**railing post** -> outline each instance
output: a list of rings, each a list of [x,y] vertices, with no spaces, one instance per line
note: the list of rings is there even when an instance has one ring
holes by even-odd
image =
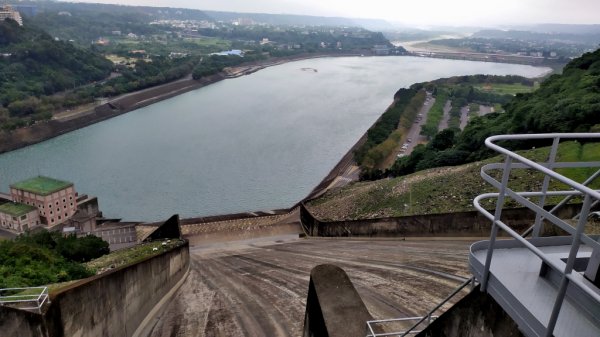
[[[547,167],[549,170],[553,170],[560,141],[560,137],[555,137],[552,146],[548,160]],[[539,206],[542,207],[544,206],[546,198],[546,192],[547,192],[550,180],[550,176],[546,175],[544,177],[542,188],[542,195],[539,201]],[[532,235],[532,237],[539,237],[541,230],[543,218],[541,214],[538,213],[535,220]]]
[[[581,211],[581,215],[577,223],[576,232],[573,236],[571,248],[557,295],[549,321],[546,332],[546,337],[552,337],[555,325],[556,325],[557,319],[560,312],[569,281],[568,277],[566,276],[572,272],[581,241],[581,236],[584,230],[592,201],[591,195],[586,194]]]
[[[376,336],[374,331],[370,323],[370,321],[367,321],[367,337],[374,337]]]
[[[507,155],[503,171],[501,187],[497,202],[495,211],[494,220],[492,224],[491,232],[490,241],[486,257],[485,265],[480,288],[482,292],[486,291],[487,287],[487,283],[489,278],[489,270],[491,266],[491,261],[495,243],[498,231],[498,227],[496,223],[500,220],[506,192],[508,181],[510,174],[512,161],[511,157]]]

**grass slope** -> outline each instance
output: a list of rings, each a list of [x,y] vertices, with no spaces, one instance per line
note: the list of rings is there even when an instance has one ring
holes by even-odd
[[[340,189],[329,191],[323,196],[308,203],[308,208],[317,217],[324,220],[347,220],[401,216],[419,214],[431,214],[474,210],[472,203],[477,194],[496,191],[480,177],[480,169],[485,164],[502,161],[502,157],[498,156],[490,159],[455,167],[434,168],[409,175],[391,179],[355,183]],[[558,161],[595,161],[600,160],[600,144],[582,144],[575,142],[565,142],[559,147]],[[509,183],[510,187],[517,191],[532,191],[541,189],[543,179],[541,175],[529,170],[513,170]],[[593,169],[564,169],[559,172],[580,182],[593,173]],[[530,159],[541,161],[548,157],[549,148],[543,148],[518,152]],[[549,189],[564,189],[559,182],[552,181]],[[507,207],[518,206],[513,200],[507,200]],[[549,199],[547,203],[556,203],[558,199]],[[596,182],[594,188],[600,188],[600,182]]]

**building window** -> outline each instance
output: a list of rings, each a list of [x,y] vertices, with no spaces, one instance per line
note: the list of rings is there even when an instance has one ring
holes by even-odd
[[[22,220],[26,219],[27,217],[26,213],[25,215],[23,215],[19,218]]]
[[[51,216],[53,213],[52,209],[50,212]]]
[[[51,218],[51,223],[54,223],[54,218]]]
[[[58,216],[58,220],[61,220],[61,216],[59,214]]]
[[[65,197],[64,199],[63,197],[63,203],[67,202],[66,201]]]
[[[57,200],[56,203],[57,207],[59,204],[59,202]]]

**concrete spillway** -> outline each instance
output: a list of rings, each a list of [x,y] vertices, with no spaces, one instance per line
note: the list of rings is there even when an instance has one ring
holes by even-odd
[[[467,258],[469,241],[427,241],[312,239],[297,239],[297,235],[282,236],[220,243],[203,243],[196,240],[195,246],[190,248],[191,268],[188,278],[155,322],[150,337],[177,336],[296,336],[302,335],[302,329],[310,271],[316,265],[326,263],[338,265],[347,272],[371,314],[376,318],[402,317],[423,315],[437,304],[470,274],[467,269]]]

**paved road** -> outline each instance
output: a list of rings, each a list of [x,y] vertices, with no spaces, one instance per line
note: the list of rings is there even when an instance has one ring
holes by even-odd
[[[479,116],[482,116],[491,113],[493,108],[490,106],[480,105]]]
[[[310,271],[317,264],[332,263],[341,267],[347,272],[370,311],[377,318],[403,317],[421,315],[432,308],[460,284],[462,279],[470,275],[467,269],[468,241],[414,241],[318,239],[298,239],[296,235],[281,235],[273,237],[217,244],[209,242],[199,243],[190,248],[191,256],[191,268],[189,276],[155,323],[150,337],[225,336],[301,336]]]
[[[408,144],[408,148],[403,152],[401,152],[401,148],[402,144],[397,147],[394,152],[392,162],[388,166],[392,164],[396,159],[398,155],[403,154],[409,155],[417,144],[427,142],[426,136],[420,135],[422,125],[424,125],[427,119],[428,114],[431,108],[435,103],[436,99],[430,94],[432,93],[427,93],[427,98],[425,103],[419,112],[422,115],[420,120],[415,121],[412,125],[409,131],[405,137],[403,137],[404,143]],[[412,140],[411,142],[408,142],[408,138]]]

